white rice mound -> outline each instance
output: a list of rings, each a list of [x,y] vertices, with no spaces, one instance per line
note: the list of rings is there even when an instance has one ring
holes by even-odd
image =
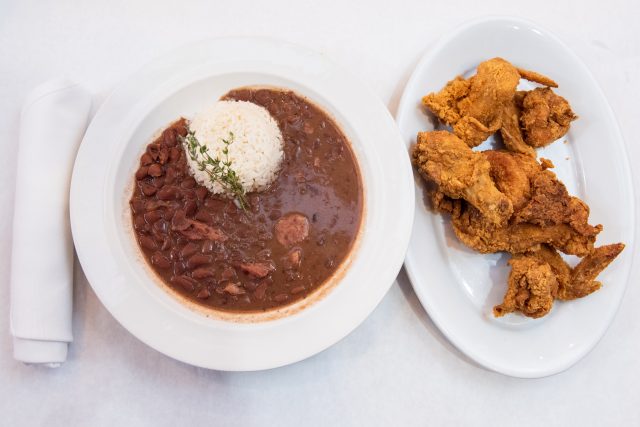
[[[228,157],[232,163],[231,167],[236,173],[246,193],[265,190],[276,178],[283,159],[283,137],[275,120],[265,108],[247,101],[218,101],[216,104],[196,114],[189,125],[199,143],[208,147],[208,153],[211,158],[225,160],[226,156],[222,153],[225,146],[223,139],[228,141],[232,132],[234,141],[229,145]],[[217,182],[212,181],[206,172],[200,170],[196,161],[192,160],[187,152],[187,161],[194,177],[198,183],[205,186],[212,192],[218,194],[226,193],[224,187]],[[203,156],[198,152],[198,156],[201,161]]]

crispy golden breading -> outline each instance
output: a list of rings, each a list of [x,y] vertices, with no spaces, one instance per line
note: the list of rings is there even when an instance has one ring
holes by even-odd
[[[554,94],[549,87],[556,87],[556,83],[547,77],[535,72],[518,68],[501,58],[493,58],[479,64],[475,75],[468,79],[459,76],[448,82],[440,92],[427,94],[422,100],[423,104],[443,122],[451,126],[455,134],[471,147],[477,146],[495,132],[500,131],[505,146],[510,150],[535,157],[534,147],[545,145],[543,138],[557,134],[560,129],[556,124],[565,123],[567,111],[573,113],[564,99]],[[515,92],[520,78],[526,79],[548,87],[527,92]],[[524,137],[521,125],[528,129],[528,139]],[[544,106],[550,107],[545,111]]]
[[[455,134],[471,147],[477,146],[502,127],[502,122],[504,105],[512,103],[520,77],[516,69],[513,65],[501,58],[493,58],[478,65],[476,74],[467,80],[461,77],[457,77],[451,81],[438,93],[430,93],[423,98],[422,102],[428,108],[442,121],[452,127]]]
[[[510,224],[503,226],[496,226],[488,221],[479,211],[472,206],[467,206],[459,216],[451,218],[453,229],[459,240],[469,247],[481,253],[491,253],[504,251],[516,254],[539,248],[541,244],[546,243],[568,254],[583,256],[591,252],[596,238],[596,234],[583,235],[567,224],[562,224],[543,226],[528,223]]]
[[[490,164],[482,154],[474,152],[461,140],[457,136],[445,131],[433,131],[418,133],[417,143],[413,150],[413,160],[423,175],[428,179],[433,181],[441,192],[454,199],[464,199],[477,208],[483,213],[486,220],[493,224],[502,224],[513,214],[513,208],[508,198],[495,187],[490,175]]]
[[[619,243],[603,246],[595,249],[581,260],[579,264],[573,269],[565,262],[556,250],[546,245],[541,245],[539,249],[525,254],[515,255],[509,262],[512,268],[508,282],[508,288],[503,299],[503,303],[494,307],[494,314],[499,317],[507,313],[517,311],[529,317],[540,317],[550,312],[554,299],[569,300],[584,297],[600,289],[601,283],[595,280],[599,273],[607,267],[620,253],[624,248],[624,244]]]
[[[543,170],[540,165],[534,158],[526,155],[498,150],[489,150],[481,153],[487,158],[491,166],[490,174],[497,188],[510,199],[515,210],[519,210],[527,203],[531,196],[531,192],[530,177]]]
[[[558,87],[558,84],[553,80],[541,74],[534,71],[522,69],[523,68],[516,68],[519,74],[523,79],[540,84],[544,86],[556,88]]]
[[[617,243],[596,248],[593,252],[583,258],[577,266],[571,271],[571,280],[568,285],[560,288],[558,294],[558,298],[564,300],[569,300],[583,297],[601,288],[602,284],[594,279],[622,252],[625,246],[623,243]]]
[[[522,110],[520,118],[520,124],[523,130],[524,140],[528,145],[536,148],[545,146],[562,137],[568,132],[571,122],[577,118],[567,101],[562,97],[556,94],[550,88],[538,88],[527,92],[522,101]]]
[[[513,224],[528,223],[544,226],[566,224],[582,235],[597,235],[602,229],[602,225],[592,226],[588,224],[589,208],[582,200],[569,195],[563,183],[559,181],[554,173],[546,169],[536,174],[530,179],[531,187],[531,196],[528,202],[514,214]]]
[[[529,317],[538,318],[547,314],[551,310],[558,287],[558,283],[556,277],[548,264],[542,262],[531,256],[525,255],[521,256],[514,256],[509,262],[511,270],[508,280],[508,288],[503,300],[502,304],[495,306],[493,310],[495,316],[500,317],[512,312],[517,311]]]

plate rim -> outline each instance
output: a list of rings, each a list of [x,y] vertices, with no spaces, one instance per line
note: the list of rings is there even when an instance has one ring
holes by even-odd
[[[442,36],[430,47],[423,51],[404,87],[395,117],[398,126],[410,105],[408,99],[410,95],[408,89],[416,84],[420,77],[419,72],[441,52],[446,49],[447,45],[462,33],[479,26],[489,24],[514,24],[535,30],[554,42],[565,51],[589,79],[593,88],[604,102],[603,105],[609,118],[614,125],[613,129],[617,137],[615,142],[621,149],[624,156],[623,163],[625,179],[631,191],[631,218],[637,219],[637,189],[635,188],[632,175],[628,148],[617,119],[600,85],[586,65],[567,45],[552,32],[537,23],[518,17],[506,15],[488,15],[483,17],[467,21]],[[537,369],[522,370],[506,368],[482,357],[458,339],[449,330],[437,313],[428,297],[417,283],[419,274],[412,261],[413,257],[410,242],[404,264],[409,280],[421,304],[431,319],[446,339],[461,352],[483,367],[500,374],[520,378],[541,378],[561,373],[576,364],[594,349],[604,336],[618,312],[629,284],[637,256],[639,227],[632,221],[631,244],[626,245],[631,254],[628,268],[621,293],[608,315],[606,325],[596,338],[575,357],[557,366],[544,369]],[[417,200],[414,208],[418,209],[419,204]]]

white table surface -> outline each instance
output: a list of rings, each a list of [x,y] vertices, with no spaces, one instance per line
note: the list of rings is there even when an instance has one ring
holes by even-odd
[[[295,42],[325,52],[368,84],[394,113],[407,78],[422,52],[440,35],[464,21],[486,14],[513,14],[537,21],[563,39],[584,61],[600,83],[619,120],[633,163],[640,160],[640,141],[637,135],[640,112],[640,4],[636,1],[453,1],[313,2],[300,1],[183,1],[178,4],[156,1],[69,1],[44,2],[0,0],[0,269],[0,424],[8,426],[215,425],[595,425],[640,425],[640,279],[637,262],[624,302],[607,334],[588,356],[565,373],[539,380],[514,379],[479,368],[454,349],[438,331],[420,305],[404,273],[372,315],[350,336],[317,356],[291,366],[259,373],[225,373],[191,367],[157,353],[130,335],[106,312],[76,265],[74,336],[67,364],[56,370],[24,366],[12,359],[8,320],[10,246],[19,109],[26,93],[37,84],[53,76],[67,76],[88,87],[99,104],[117,82],[162,52],[193,40],[226,35],[267,36]],[[635,166],[634,184],[640,191],[640,173]]]

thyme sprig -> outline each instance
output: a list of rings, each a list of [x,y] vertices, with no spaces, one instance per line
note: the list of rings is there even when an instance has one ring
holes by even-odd
[[[225,145],[222,151],[224,158],[220,159],[217,155],[214,159],[208,152],[208,147],[200,143],[195,136],[195,132],[189,129],[187,135],[183,138],[183,142],[192,161],[196,163],[200,171],[206,172],[212,182],[217,182],[223,187],[225,191],[233,195],[239,207],[246,211],[248,205],[245,191],[236,172],[232,167],[232,162],[229,158],[229,147],[234,141],[234,136],[233,132],[229,132],[229,137],[221,140]]]

